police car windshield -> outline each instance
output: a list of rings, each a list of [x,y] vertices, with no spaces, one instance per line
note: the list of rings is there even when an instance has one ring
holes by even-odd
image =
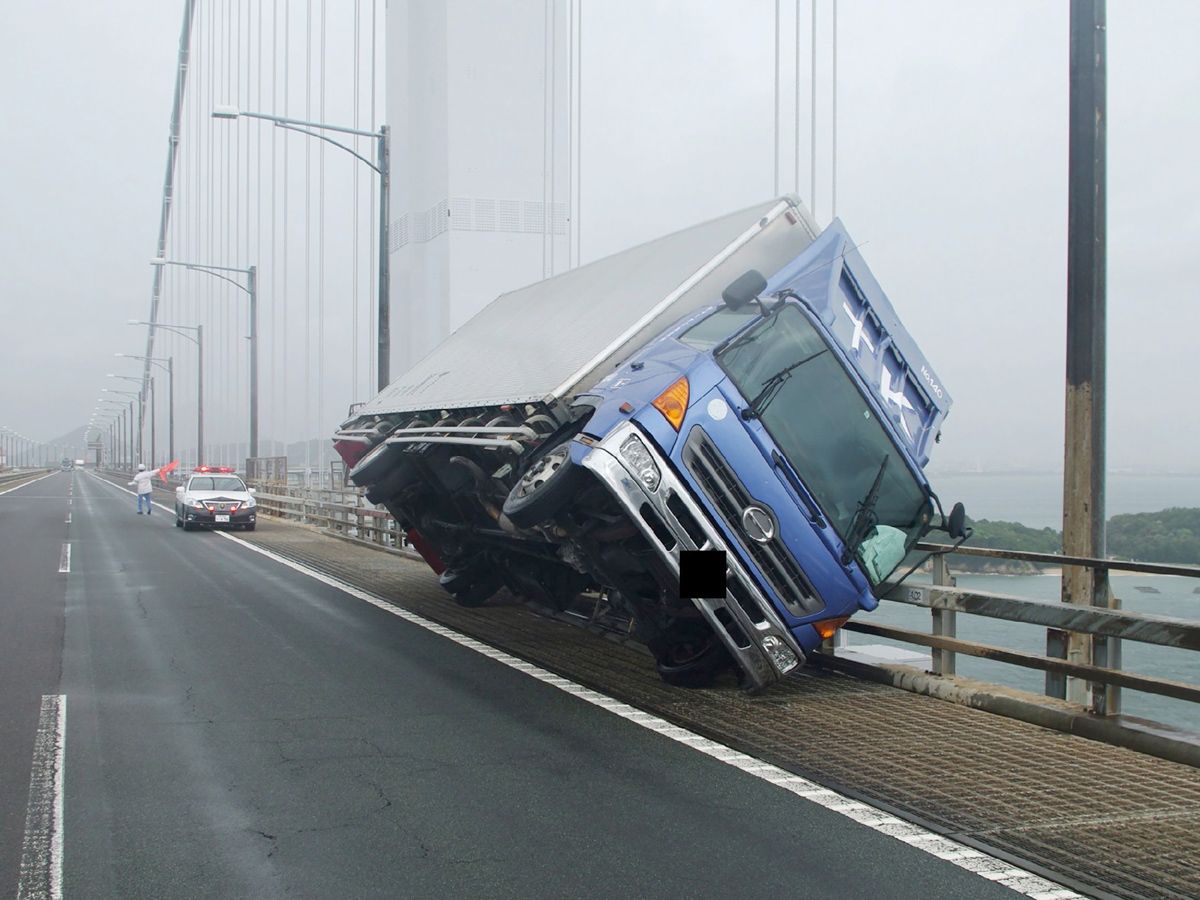
[[[195,476],[190,480],[189,491],[212,491],[216,490],[231,491],[245,491],[245,487],[241,479],[236,476]]]

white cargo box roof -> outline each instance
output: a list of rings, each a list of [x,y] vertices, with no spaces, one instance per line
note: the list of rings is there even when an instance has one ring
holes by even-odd
[[[748,269],[757,269],[768,278],[807,247],[818,231],[798,198],[790,195],[685,229],[498,297],[371,400],[355,411],[352,421],[363,416],[434,410],[497,406],[559,399],[583,392],[686,313],[719,302],[722,289]]]

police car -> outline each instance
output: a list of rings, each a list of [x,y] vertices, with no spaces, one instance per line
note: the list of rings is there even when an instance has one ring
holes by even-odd
[[[188,532],[199,526],[239,528],[254,531],[257,511],[253,489],[247,487],[232,467],[199,466],[193,471],[184,486],[177,488],[175,501],[176,525]]]

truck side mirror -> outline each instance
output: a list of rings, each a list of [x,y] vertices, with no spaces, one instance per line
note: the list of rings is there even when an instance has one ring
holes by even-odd
[[[767,281],[759,271],[750,269],[727,286],[722,293],[722,298],[729,309],[736,311],[756,300],[767,288]]]
[[[947,533],[951,539],[956,540],[963,538],[967,535],[965,524],[965,509],[963,503],[957,502],[953,507],[948,518]]]

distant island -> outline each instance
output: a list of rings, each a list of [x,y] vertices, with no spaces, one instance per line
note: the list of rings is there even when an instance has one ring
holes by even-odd
[[[1109,519],[1107,525],[1107,548],[1109,557],[1125,560],[1179,564],[1200,565],[1200,508],[1169,508],[1157,512],[1117,515]],[[1062,553],[1062,536],[1060,531],[1050,528],[1034,529],[1018,523],[982,519],[968,522],[975,530],[966,546],[1046,553]],[[965,574],[1037,574],[1052,566],[1015,560],[999,560],[952,554],[949,561],[952,571]]]

